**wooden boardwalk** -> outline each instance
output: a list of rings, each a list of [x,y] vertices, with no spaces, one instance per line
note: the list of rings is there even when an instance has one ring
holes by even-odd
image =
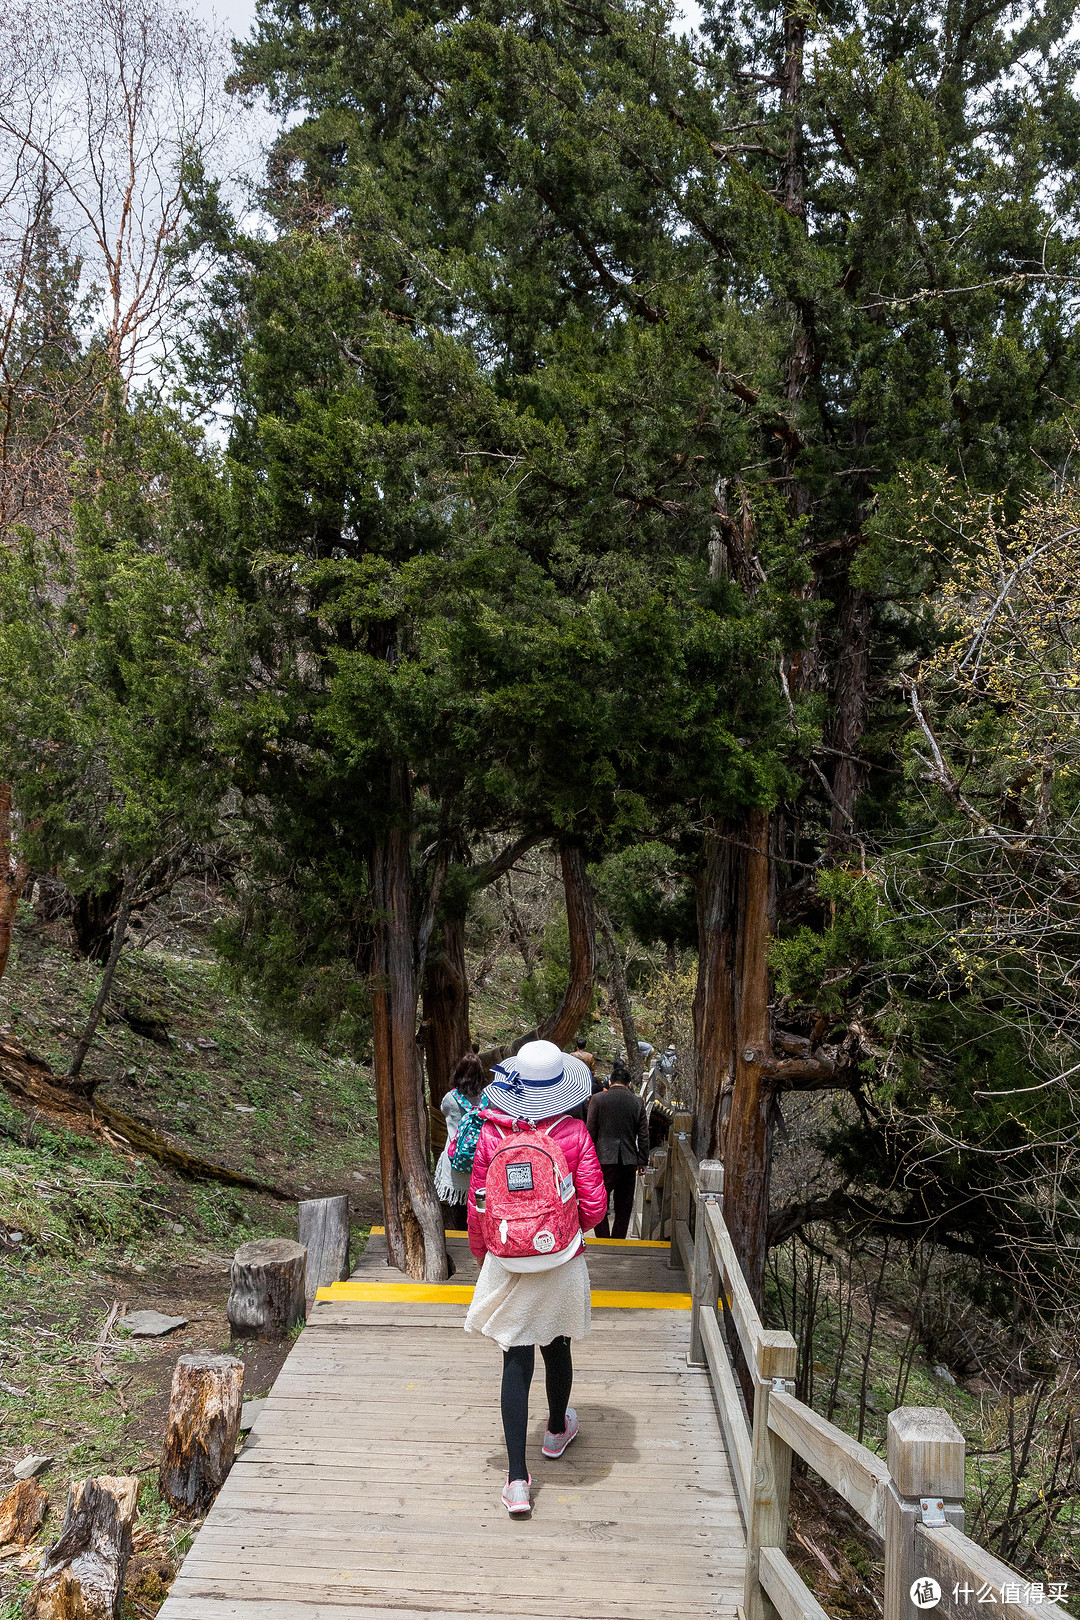
[[[539,1455],[546,1412],[541,1361],[533,1387],[530,1445],[534,1511],[530,1520],[510,1521],[499,1501],[506,1470],[498,1406],[501,1356],[491,1341],[461,1332],[476,1267],[462,1239],[449,1241],[457,1272],[447,1285],[416,1286],[386,1265],[384,1239],[373,1236],[352,1281],[324,1290],[273,1391],[159,1613],[163,1620],[398,1620],[411,1616],[639,1620],[652,1616],[733,1618],[742,1596],[746,1541],[707,1372],[687,1366],[689,1319],[685,1275],[667,1268],[668,1245],[591,1244],[588,1258],[594,1293],[593,1334],[574,1348],[574,1394],[582,1434],[560,1461]]]

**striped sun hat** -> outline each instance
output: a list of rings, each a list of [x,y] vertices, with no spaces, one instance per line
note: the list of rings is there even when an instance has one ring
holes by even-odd
[[[562,1051],[551,1041],[537,1040],[524,1044],[518,1052],[493,1067],[494,1078],[484,1091],[483,1104],[515,1119],[522,1118],[534,1122],[566,1113],[592,1097],[592,1075],[584,1062]]]

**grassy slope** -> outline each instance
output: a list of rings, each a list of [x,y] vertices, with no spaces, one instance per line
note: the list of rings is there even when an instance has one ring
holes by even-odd
[[[230,1345],[225,1308],[229,1256],[238,1244],[256,1235],[295,1234],[295,1208],[259,1195],[181,1179],[157,1165],[36,1123],[0,1100],[0,1494],[11,1484],[14,1464],[30,1450],[56,1458],[43,1478],[52,1505],[38,1544],[54,1538],[70,1480],[90,1473],[138,1471],[145,1476],[137,1557],[129,1579],[128,1614],[151,1614],[190,1528],[166,1513],[157,1498],[155,1467],[173,1364],[184,1351]],[[374,1104],[368,1072],[264,1028],[253,1005],[220,989],[206,956],[128,952],[121,961],[111,1015],[85,1065],[112,1104],[157,1126],[193,1153],[305,1194],[349,1193],[358,1230],[377,1216],[379,1201]],[[96,976],[51,931],[22,923],[14,959],[0,987],[0,1023],[62,1071],[94,993]],[[97,1347],[114,1302],[122,1309],[149,1306],[189,1318],[189,1326],[160,1341],[131,1341],[119,1326]],[[246,1393],[265,1393],[283,1358],[283,1347],[253,1346],[244,1349]],[[13,1555],[0,1561],[0,1620],[18,1617],[30,1572]],[[123,1009],[157,1036],[139,1035],[118,1013]]]

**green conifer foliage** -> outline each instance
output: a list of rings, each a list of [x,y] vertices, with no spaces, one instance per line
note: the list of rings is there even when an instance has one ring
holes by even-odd
[[[882,734],[896,712],[887,677],[923,633],[913,608],[929,577],[902,495],[905,470],[944,467],[982,488],[1015,493],[1055,435],[1060,399],[1076,392],[1076,338],[1070,300],[1077,260],[1070,174],[1076,154],[1075,49],[1064,4],[1021,13],[1006,4],[811,8],[733,4],[708,7],[702,40],[676,37],[669,8],[652,3],[411,9],[365,0],[356,5],[266,8],[255,41],[240,53],[240,83],[268,89],[282,111],[304,113],[278,141],[276,175],[296,218],[324,216],[380,260],[393,319],[466,347],[490,392],[480,452],[512,488],[516,544],[568,582],[687,559],[735,582],[771,630],[776,659],[744,664],[747,681],[787,684],[797,782],[768,821],[739,809],[777,799],[781,776],[714,809],[699,848],[698,1149],[712,1153],[721,1139],[746,1173],[729,1181],[728,1214],[756,1288],[762,1276],[772,1102],[786,1084],[837,1083],[831,1059],[784,1055],[806,1033],[772,1028],[766,979],[770,917],[801,922],[806,863],[847,858]]]

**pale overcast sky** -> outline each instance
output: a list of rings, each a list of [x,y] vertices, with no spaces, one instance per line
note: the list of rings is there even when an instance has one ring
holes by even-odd
[[[253,23],[255,12],[255,0],[194,0],[195,8],[209,20],[216,19],[217,23],[234,37],[244,38]],[[684,21],[690,26],[696,25],[700,18],[700,6],[693,0],[683,0],[680,8]]]

